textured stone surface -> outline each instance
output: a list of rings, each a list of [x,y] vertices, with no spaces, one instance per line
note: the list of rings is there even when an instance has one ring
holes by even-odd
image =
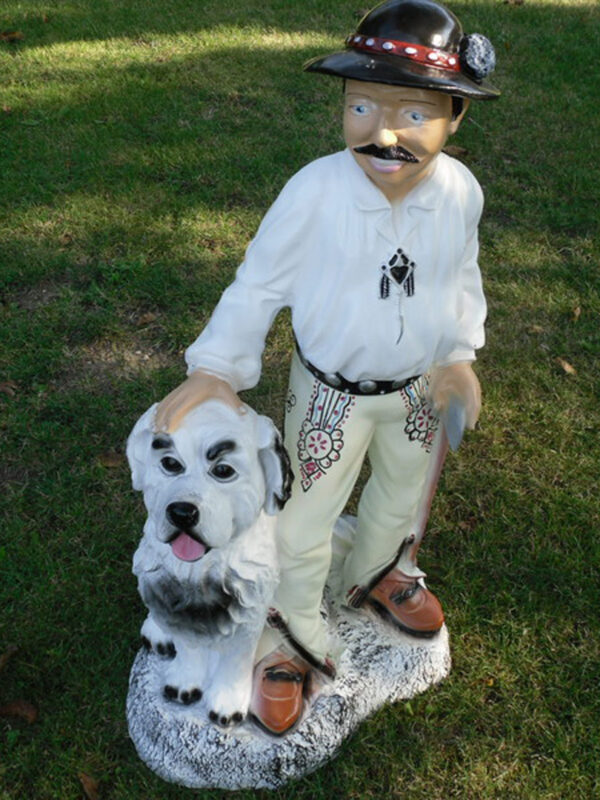
[[[446,677],[450,668],[448,634],[445,626],[432,640],[418,640],[393,629],[370,610],[355,611],[342,607],[333,598],[340,596],[341,567],[352,545],[356,521],[353,517],[341,516],[336,523],[333,540],[333,556],[323,610],[331,635],[332,652],[341,651],[337,663],[338,673],[335,681],[322,685],[297,728],[281,739],[268,736],[248,721],[226,732],[208,722],[201,703],[186,707],[164,700],[162,696],[162,674],[169,662],[153,653],[141,649],[132,666],[127,704],[127,714],[130,734],[140,757],[151,769],[167,781],[195,788],[276,788],[315,770],[334,756],[341,745],[363,720],[385,704],[409,699]]]
[[[277,788],[316,769],[332,757],[360,722],[384,704],[410,698],[447,676],[450,666],[448,635],[445,627],[433,640],[420,642],[390,629],[371,612],[338,610],[332,614],[331,622],[346,647],[338,663],[338,676],[334,682],[324,687],[296,730],[282,739],[275,739],[259,731],[248,721],[226,733],[205,720],[202,705],[182,707],[161,699],[161,671],[167,663],[157,655],[141,650],[136,658],[131,672],[127,711],[130,733],[140,757],[155,772],[168,781],[191,787],[218,787],[228,789],[251,787]]]

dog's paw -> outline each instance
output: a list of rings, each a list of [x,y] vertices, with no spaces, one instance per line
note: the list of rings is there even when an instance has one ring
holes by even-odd
[[[163,694],[166,699],[171,701],[178,702],[184,705],[190,705],[201,700],[203,692],[197,687],[193,687],[182,689],[168,684],[163,687]]]
[[[152,651],[163,657],[171,659],[175,658],[176,654],[176,649],[172,641],[158,642],[152,642],[146,637],[142,635],[142,644],[145,649],[149,651]]]
[[[168,636],[149,615],[146,619],[141,630],[141,637],[143,646],[148,650],[156,653],[162,657],[173,659],[176,655],[176,649],[174,643]]]
[[[204,694],[201,687],[205,686],[206,676],[199,663],[193,658],[184,658],[185,651],[183,647],[177,658],[170,662],[163,673],[163,696],[168,700],[186,705],[190,705],[201,700]]]
[[[208,715],[210,721],[222,727],[228,727],[239,724],[244,720],[245,714],[240,711],[235,711],[230,716],[224,715],[220,715],[216,710],[211,710]]]
[[[250,700],[251,688],[251,682],[245,681],[240,685],[228,685],[220,687],[211,686],[206,693],[205,698],[208,715],[210,721],[223,727],[227,727],[241,723],[246,716]]]

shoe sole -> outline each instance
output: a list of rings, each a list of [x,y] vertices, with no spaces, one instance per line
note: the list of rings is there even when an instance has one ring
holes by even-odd
[[[254,713],[250,712],[247,717],[260,729],[264,732],[273,737],[280,738],[294,731],[298,727],[302,715],[288,728],[280,732],[272,730],[259,719]]]
[[[390,623],[401,631],[416,638],[426,639],[430,639],[436,636],[441,630],[443,623],[440,627],[430,631],[424,630],[415,630],[399,622],[393,614],[389,611],[385,605],[372,598],[368,598],[367,602],[378,614],[381,618]]]

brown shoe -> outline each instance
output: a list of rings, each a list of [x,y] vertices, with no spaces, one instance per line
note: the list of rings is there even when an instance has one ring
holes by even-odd
[[[416,579],[408,577],[397,568],[388,573],[369,593],[367,599],[371,606],[384,618],[404,632],[417,637],[426,638],[434,636],[442,627],[444,620],[444,615],[440,604],[435,595],[421,585]]]
[[[254,672],[252,697],[249,711],[250,715],[258,725],[270,734],[281,736],[290,731],[299,720],[303,710],[304,698],[309,685],[311,666],[299,656],[290,656],[280,651],[268,655],[257,664]]]

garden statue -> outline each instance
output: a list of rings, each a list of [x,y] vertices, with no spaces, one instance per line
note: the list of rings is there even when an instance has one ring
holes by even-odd
[[[285,416],[285,442],[295,477],[290,498],[277,517],[276,543],[280,577],[255,654],[254,681],[249,706],[215,712],[212,735],[220,735],[247,710],[266,747],[286,747],[303,725],[356,689],[361,675],[373,669],[379,649],[367,647],[370,635],[402,650],[402,667],[394,678],[388,663],[379,676],[384,692],[361,710],[363,717],[384,700],[410,696],[446,674],[448,662],[443,610],[417,565],[417,553],[448,443],[456,448],[465,427],[473,428],[480,410],[480,386],[471,365],[484,341],[485,302],[478,265],[478,226],[483,204],[482,190],[468,168],[441,151],[463,119],[471,99],[494,99],[500,93],[485,80],[494,68],[494,48],[481,34],[465,35],[456,16],[435,0],[388,0],[370,11],[346,41],[345,50],[308,62],[305,68],[344,79],[344,151],[313,161],[292,177],[264,218],[232,285],[225,291],[206,328],[186,352],[189,378],[161,402],[154,417],[154,446],[163,453],[197,408],[216,407],[231,420],[250,414],[236,394],[258,383],[265,338],[278,310],[291,307],[295,344]],[[340,517],[367,454],[372,468],[354,519]],[[195,525],[178,518],[168,530],[185,533],[180,552],[199,556],[208,542],[195,537]],[[190,691],[212,691],[196,685],[171,691],[171,704],[191,707]],[[412,679],[402,670],[418,669],[418,659],[438,661],[427,679]],[[249,778],[215,785],[278,785],[282,775],[262,782]],[[234,438],[221,431],[227,457],[204,462],[230,464]],[[188,785],[210,785],[204,777],[198,781],[178,773],[172,778]],[[323,597],[325,586],[337,619],[326,619]],[[317,757],[299,768],[300,773],[318,765]],[[181,466],[176,449],[164,452]],[[247,739],[250,722],[238,727]],[[361,644],[352,650],[353,634]]]
[[[224,726],[243,720],[250,700],[254,654],[276,583],[275,512],[288,499],[291,477],[289,461],[273,423],[248,408],[243,416],[216,399],[194,408],[172,435],[152,433],[156,406],[151,407],[137,423],[128,440],[127,452],[135,488],[143,491],[148,514],[143,537],[134,557],[134,573],[138,576],[140,593],[150,612],[141,630],[145,646],[161,655],[172,655],[161,686],[165,698],[188,705],[203,698],[210,718]]]

